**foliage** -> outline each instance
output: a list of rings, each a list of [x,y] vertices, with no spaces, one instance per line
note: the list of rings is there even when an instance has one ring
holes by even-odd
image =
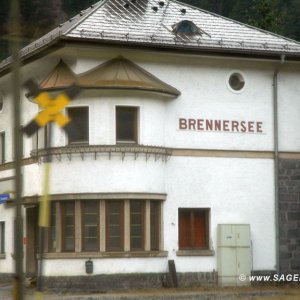
[[[271,1],[267,0],[254,0],[250,8],[248,18],[249,23],[257,27],[277,33],[283,33],[283,27],[285,16],[281,13],[280,4],[279,0],[275,0]]]

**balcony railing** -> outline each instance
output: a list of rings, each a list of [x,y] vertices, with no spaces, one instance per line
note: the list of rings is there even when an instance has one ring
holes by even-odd
[[[62,147],[53,147],[46,149],[36,149],[31,152],[31,157],[38,159],[40,163],[50,156],[54,159],[61,161],[63,157],[67,157],[67,159],[71,161],[75,157],[81,157],[82,160],[91,155],[96,159],[104,156],[110,159],[114,156],[119,156],[123,161],[127,156],[134,157],[134,159],[143,158],[147,161],[151,158],[156,161],[161,160],[166,162],[172,154],[172,150],[167,148],[156,146],[151,146],[131,144],[122,144],[118,145],[73,145]]]

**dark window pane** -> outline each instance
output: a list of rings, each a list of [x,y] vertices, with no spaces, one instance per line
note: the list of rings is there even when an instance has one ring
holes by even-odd
[[[54,252],[56,249],[56,203],[54,202],[55,203],[51,203],[50,221],[49,236],[49,246],[48,248],[49,252]]]
[[[87,251],[93,251],[97,249],[98,247],[98,239],[96,238],[86,238],[84,239],[85,249]]]
[[[133,238],[132,236],[131,241],[131,248],[134,249],[139,249],[141,246],[141,239],[139,238]]]
[[[85,214],[84,220],[85,222],[86,227],[88,225],[93,225],[97,224],[97,220],[98,214],[96,212],[96,210],[94,214],[88,213],[90,214]]]
[[[120,248],[120,240],[117,236],[117,238],[111,237],[109,239],[109,246],[110,250],[115,250]]]
[[[202,248],[206,247],[206,221],[205,212],[203,211],[194,211],[193,228],[194,226],[194,247],[197,248]]]
[[[124,246],[123,245],[123,233],[124,229],[123,212],[123,202],[111,201],[107,201],[106,204],[106,245],[107,251],[123,251]]]
[[[74,249],[74,242],[75,242],[73,237],[71,238],[66,238],[65,241],[65,250],[68,251],[73,251]]]
[[[97,251],[99,247],[99,202],[97,201],[87,201],[82,203],[83,211],[82,219],[83,233],[83,249],[86,251]]]
[[[187,248],[191,247],[191,240],[190,217],[190,212],[186,210],[180,210],[179,213],[179,244],[180,248]]]
[[[5,253],[5,222],[0,222],[0,253],[3,254]]]
[[[155,201],[151,201],[150,206],[150,246],[152,251],[158,251],[159,249],[159,239],[160,221],[159,223],[160,217],[160,210],[159,212],[160,203]]]
[[[5,132],[1,132],[0,135],[0,162],[1,164],[5,163],[6,158],[5,155],[6,157],[5,153],[6,155],[5,150]]]
[[[62,235],[63,247],[63,251],[74,251],[75,249],[75,204],[76,203],[72,202],[61,203],[62,211]]]
[[[210,210],[204,209],[179,209],[179,249],[199,249],[208,248],[208,235],[207,237],[208,232],[207,217]]]
[[[71,124],[72,128],[71,133],[69,133],[68,138],[69,144],[76,143],[88,143],[89,139],[89,114],[88,107],[71,107],[67,109],[68,115],[71,120]]]
[[[131,201],[130,204],[130,230],[131,246],[131,250],[144,250],[144,226],[143,222],[144,218],[144,202],[140,201]]]
[[[95,226],[91,226],[87,227],[86,225],[85,229],[85,233],[84,231],[85,237],[92,237],[97,238],[98,232],[98,228]]]
[[[74,222],[74,216],[72,213],[70,216],[70,212],[67,212],[68,215],[66,215],[66,225],[69,226],[73,226]]]
[[[116,110],[116,137],[117,141],[124,141],[137,142],[137,108],[135,107],[117,107]]]

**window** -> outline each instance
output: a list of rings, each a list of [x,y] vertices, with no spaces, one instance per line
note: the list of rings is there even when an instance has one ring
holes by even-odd
[[[244,77],[240,71],[236,71],[232,73],[230,73],[227,77],[227,85],[230,90],[235,93],[239,93],[243,91],[245,86],[245,81]]]
[[[88,107],[69,107],[71,108],[67,108],[67,113],[69,117],[71,120],[71,128],[68,132],[68,143],[71,144],[84,143],[88,143],[89,141],[89,112]]]
[[[83,240],[82,244],[83,244],[82,248],[86,251],[97,251],[99,248],[99,203],[96,201],[85,201],[87,202],[82,202],[82,229],[83,235],[82,233]]]
[[[5,254],[5,222],[1,221],[3,222],[0,222],[0,254]]]
[[[5,163],[6,158],[5,151],[5,133],[4,131],[0,133],[0,162],[1,164]]]
[[[2,112],[4,103],[4,95],[0,90],[0,112]]]
[[[200,209],[196,208],[192,209],[188,208],[179,208],[179,250],[205,249],[209,249],[209,242],[208,235],[209,231],[208,224],[209,209]]]
[[[49,138],[51,134],[50,130],[51,132],[52,130],[51,125],[50,123],[45,126],[39,129],[32,137],[32,150],[45,149],[48,147],[51,147],[51,144]]]
[[[62,204],[62,250],[67,252],[70,251],[74,251],[75,249],[75,203],[73,202],[67,202]]]
[[[116,107],[116,138],[117,142],[121,142],[136,143],[138,142],[138,108],[136,107],[127,107],[120,106]]]
[[[54,201],[51,206],[50,217],[50,221],[49,232],[48,237],[49,235],[49,242],[48,251],[53,252],[57,251],[56,250],[57,243],[56,230],[56,219],[57,211],[56,204]]]
[[[144,218],[145,210],[144,203],[141,201],[130,201],[130,248],[132,251],[137,250],[144,250]]]
[[[106,204],[106,247],[107,251],[123,251],[124,249],[123,241],[124,231],[124,221],[123,206],[123,202],[119,201],[108,201]]]
[[[48,254],[54,258],[61,252],[65,256],[69,255],[73,257],[73,252],[79,252],[86,253],[87,257],[91,254],[99,253],[99,257],[106,257],[111,254],[114,257],[121,257],[130,255],[131,251],[133,256],[139,256],[138,252],[143,251],[143,258],[149,251],[149,256],[164,255],[161,250],[161,209],[162,201],[158,200],[122,200],[106,200],[98,200],[52,201],[50,216],[51,223],[48,229]],[[159,252],[154,253],[150,251]]]
[[[151,201],[150,204],[150,249],[153,251],[158,251],[159,249],[160,229],[160,203],[156,201]]]
[[[177,23],[172,26],[174,34],[182,34],[180,33],[189,34],[200,34],[201,32],[197,26],[191,21],[187,20],[184,20]]]

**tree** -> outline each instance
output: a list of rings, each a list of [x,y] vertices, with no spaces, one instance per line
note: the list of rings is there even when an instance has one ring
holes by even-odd
[[[248,18],[248,23],[254,26],[273,32],[281,34],[284,32],[284,24],[285,16],[282,12],[279,0],[254,0],[252,5],[250,6]]]

